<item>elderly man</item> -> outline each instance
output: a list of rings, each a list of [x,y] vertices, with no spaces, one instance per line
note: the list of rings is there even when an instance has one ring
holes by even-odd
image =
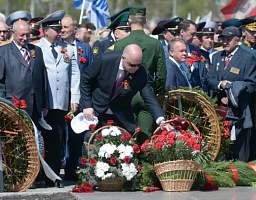
[[[7,25],[3,22],[0,21],[0,43],[1,45],[5,43],[5,40],[6,42],[9,38],[9,31]]]
[[[233,26],[225,28],[220,36],[222,39],[224,51],[220,51],[213,55],[212,66],[209,71],[207,77],[206,82],[209,88],[214,91],[215,96],[218,98],[218,105],[221,105],[229,107],[237,121],[232,127],[231,138],[234,142],[232,146],[232,159],[238,159],[247,162],[249,158],[249,142],[251,135],[251,130],[253,126],[251,115],[252,106],[250,103],[250,99],[256,88],[256,64],[255,57],[250,53],[237,46],[240,40],[241,34],[238,28]]]

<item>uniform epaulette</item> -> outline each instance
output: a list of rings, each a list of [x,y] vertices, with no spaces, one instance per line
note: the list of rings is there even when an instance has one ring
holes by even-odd
[[[35,41],[31,41],[30,44],[36,44],[40,42],[40,40],[33,40]]]
[[[10,39],[5,41],[0,42],[0,46],[2,46],[11,42],[13,41]]]
[[[113,51],[115,46],[116,45],[113,45],[109,47],[108,50]]]

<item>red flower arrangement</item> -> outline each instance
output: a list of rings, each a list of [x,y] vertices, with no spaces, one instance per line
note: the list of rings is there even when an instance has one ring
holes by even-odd
[[[79,193],[92,193],[94,192],[93,187],[93,185],[87,182],[84,183],[84,184],[80,186],[76,186],[76,187],[72,189],[72,192]]]
[[[202,160],[207,161],[211,160],[210,150],[211,152],[211,147],[207,143],[203,141],[201,136],[194,131],[191,127],[189,122],[183,118],[178,117],[170,121],[170,124],[176,128],[170,131],[163,131],[159,134],[155,134],[149,139],[144,142],[141,147],[142,152],[148,157],[155,163],[160,163],[169,161],[180,160],[193,160],[199,162]]]
[[[81,63],[85,64],[87,60],[85,60],[87,59],[82,56],[83,50],[81,47],[78,47],[78,55],[80,56],[79,61]]]
[[[224,128],[225,134],[222,135],[223,138],[226,139],[230,137],[230,122],[228,120],[224,120]]]

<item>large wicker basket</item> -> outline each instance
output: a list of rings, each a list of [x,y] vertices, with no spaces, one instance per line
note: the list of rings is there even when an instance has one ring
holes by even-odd
[[[124,179],[122,178],[108,178],[108,179],[101,181],[98,182],[98,190],[103,191],[121,191],[123,187],[124,181]],[[95,131],[94,131],[89,140],[87,146],[88,158],[90,153],[90,148],[93,144],[93,139],[104,129],[109,128],[113,125],[108,125],[100,128]],[[114,126],[117,127],[120,131],[124,132],[128,132],[126,130],[118,126]]]
[[[155,171],[157,176],[158,177],[164,191],[183,192],[190,191],[191,188],[193,184],[198,170],[200,166],[200,165],[195,162],[191,160],[179,160],[175,161],[170,161],[162,163],[156,164],[154,166]]]
[[[165,111],[165,115],[167,119],[172,119],[178,116],[183,117],[187,119],[195,125],[199,130],[203,139],[209,144],[210,144],[213,149],[210,154],[212,155],[212,160],[215,160],[217,157],[220,149],[221,139],[221,134],[219,124],[219,120],[214,108],[210,101],[206,99],[203,95],[198,92],[187,90],[181,89],[173,90],[169,91],[165,98],[162,102],[163,107]]]

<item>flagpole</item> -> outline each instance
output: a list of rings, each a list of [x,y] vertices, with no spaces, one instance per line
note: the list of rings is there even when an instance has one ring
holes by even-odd
[[[83,23],[82,22],[83,15],[85,4],[85,0],[83,0],[82,6],[81,9],[80,17],[79,24]]]

